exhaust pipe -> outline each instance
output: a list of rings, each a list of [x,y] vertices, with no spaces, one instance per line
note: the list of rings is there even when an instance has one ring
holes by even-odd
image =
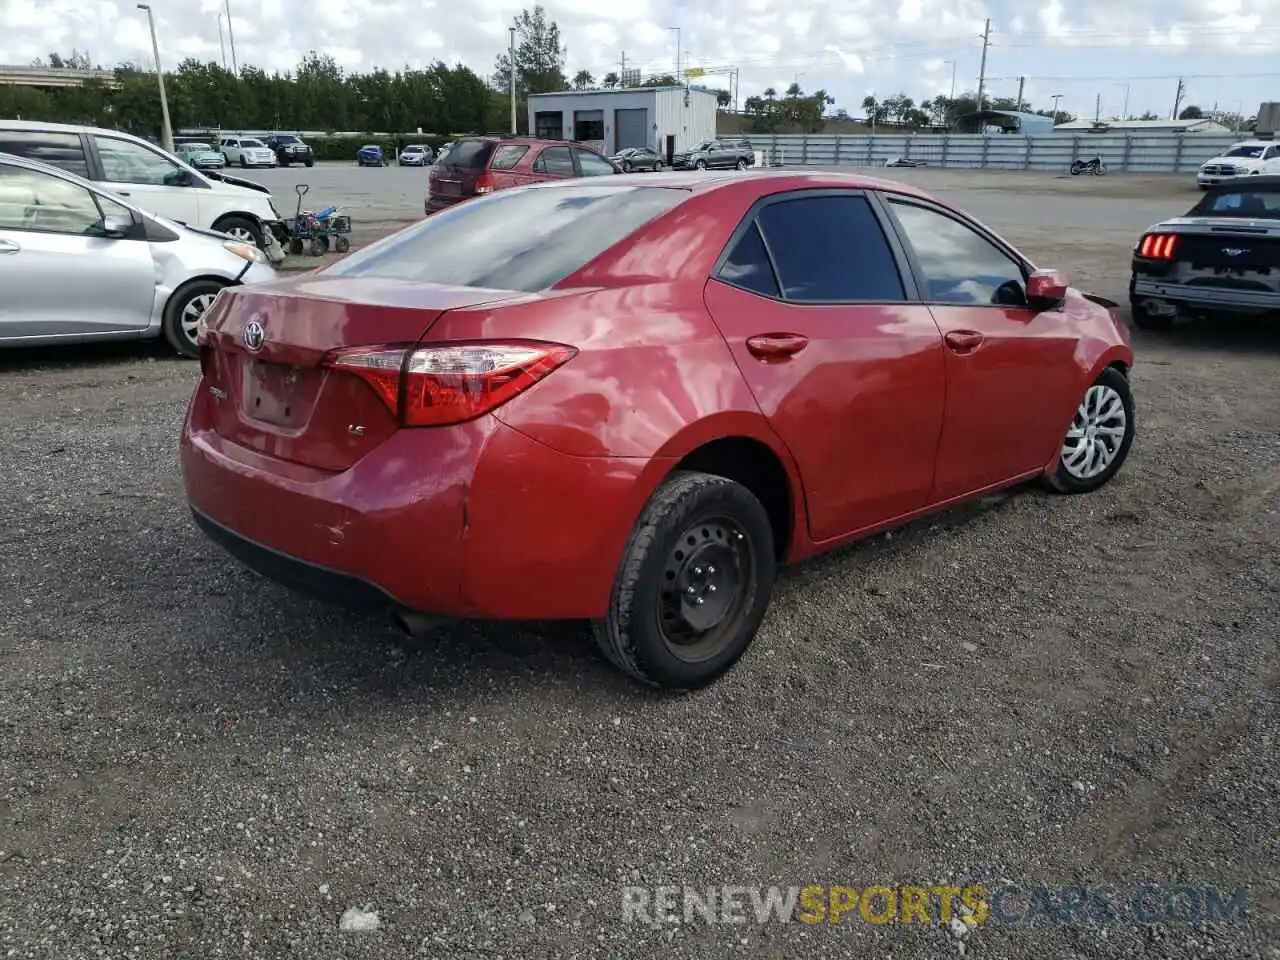
[[[413,638],[422,636],[450,622],[450,618],[406,610],[397,610],[392,612],[391,617],[394,626],[407,636]]]

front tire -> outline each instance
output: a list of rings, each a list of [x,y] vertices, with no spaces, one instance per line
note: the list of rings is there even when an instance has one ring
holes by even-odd
[[[703,687],[726,672],[741,658],[758,630],[769,603],[776,573],[775,544],[769,519],[759,500],[744,486],[719,476],[683,470],[672,475],[653,495],[630,536],[615,581],[608,614],[592,626],[603,655],[617,668],[646,684],[675,690]]]
[[[1103,486],[1116,474],[1126,459],[1135,436],[1135,406],[1128,380],[1117,368],[1106,368],[1085,393],[1064,438],[1056,470],[1045,478],[1049,488],[1057,493],[1072,494],[1090,492]]]
[[[229,216],[218,221],[213,225],[214,229],[230,235],[236,239],[253,244],[259,248],[264,249],[265,238],[262,228],[258,223],[244,216]]]
[[[180,356],[191,359],[198,357],[197,335],[199,319],[211,305],[225,284],[219,281],[206,279],[192,281],[180,287],[170,298],[165,308],[162,324],[162,331],[165,339]]]
[[[694,165],[696,170],[701,171],[707,171],[708,166],[706,161],[699,159]]]
[[[746,159],[740,158],[736,164],[736,169],[740,171],[745,170],[748,165]]]

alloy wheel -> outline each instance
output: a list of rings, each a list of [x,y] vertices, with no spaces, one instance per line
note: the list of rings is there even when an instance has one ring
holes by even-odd
[[[187,337],[192,343],[196,342],[199,321],[201,317],[208,309],[216,298],[217,292],[200,294],[190,299],[183,308],[180,317],[180,323],[183,335]]]
[[[1089,389],[1077,410],[1063,444],[1061,460],[1066,472],[1078,480],[1088,480],[1098,476],[1108,469],[1121,450],[1128,425],[1124,402],[1116,390],[1104,384],[1096,384]]]

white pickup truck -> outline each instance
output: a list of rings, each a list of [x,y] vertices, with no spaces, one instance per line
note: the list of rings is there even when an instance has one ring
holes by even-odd
[[[1266,174],[1280,174],[1280,142],[1256,140],[1235,144],[1221,155],[1204,162],[1197,171],[1197,184],[1202,190],[1235,177]]]

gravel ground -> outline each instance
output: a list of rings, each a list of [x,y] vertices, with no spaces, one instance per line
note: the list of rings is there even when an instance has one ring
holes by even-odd
[[[195,367],[139,346],[15,354],[0,359],[0,450],[0,646],[0,955],[19,957],[719,958],[723,957],[1280,958],[1280,650],[1280,395],[1275,382],[1280,330],[1227,323],[1136,339],[1140,434],[1126,468],[1102,493],[1070,499],[1025,492],[995,497],[785,572],[761,636],[739,667],[711,689],[682,697],[643,692],[605,667],[579,625],[463,626],[411,644],[386,625],[299,598],[241,569],[195,532],[184,509],[174,447]],[[961,938],[943,925],[629,925],[622,922],[622,885],[999,884],[1177,884],[1249,887],[1250,920],[1219,924],[981,925]],[[1034,257],[1119,300],[1134,230],[1195,200],[1183,183],[1116,176],[1094,181],[900,170],[987,219]],[[413,219],[421,172],[319,167],[305,174],[367,223]],[[350,908],[377,912],[377,930],[344,933],[339,921]]]

